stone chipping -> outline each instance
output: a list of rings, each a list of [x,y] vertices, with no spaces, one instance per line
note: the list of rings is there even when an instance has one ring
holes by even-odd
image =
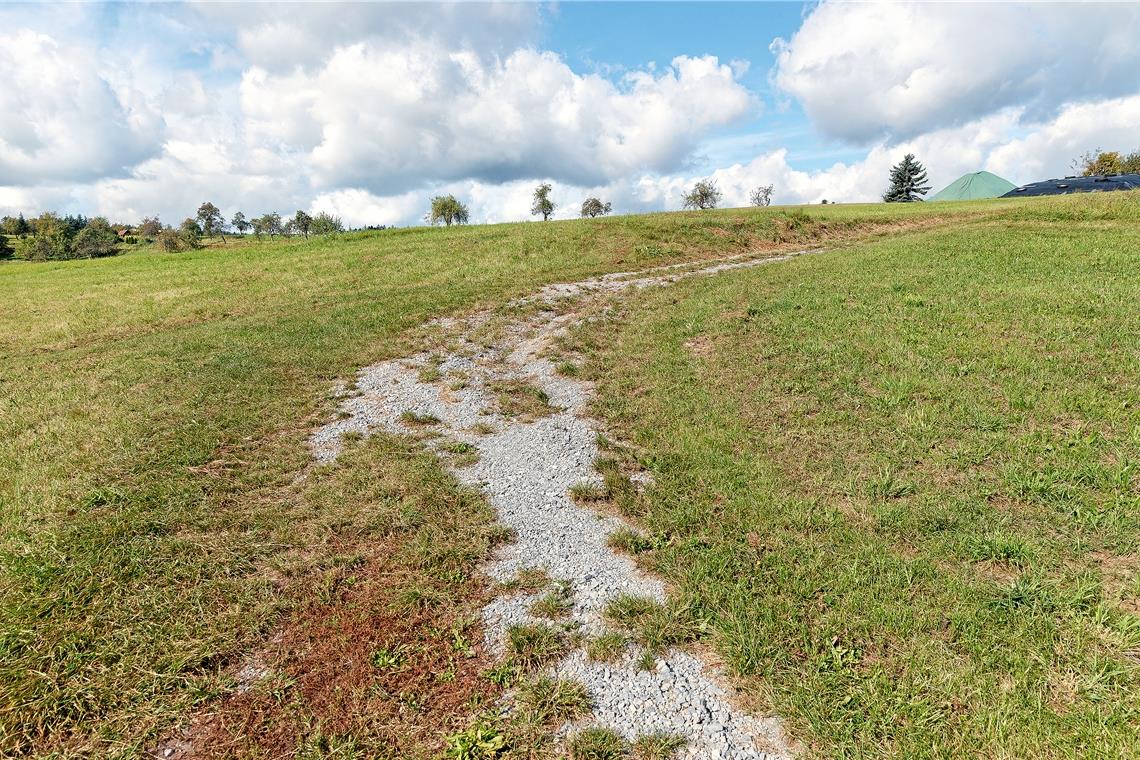
[[[360,371],[354,395],[342,392],[338,418],[314,431],[309,441],[316,461],[329,462],[339,454],[345,432],[366,436],[374,429],[405,434],[426,428],[439,432],[424,444],[438,450],[446,441],[462,441],[476,448],[478,460],[451,468],[461,481],[481,488],[516,540],[501,547],[483,570],[501,583],[513,579],[520,570],[539,569],[572,588],[572,606],[565,619],[589,637],[605,630],[601,614],[607,602],[621,593],[666,600],[664,584],[606,545],[608,535],[626,523],[574,503],[568,492],[576,483],[602,481],[596,470],[598,423],[586,414],[592,391],[589,382],[559,375],[543,353],[552,340],[579,320],[582,303],[627,289],[667,285],[680,279],[782,261],[808,250],[779,256],[761,257],[747,254],[700,265],[675,265],[634,273],[617,273],[579,282],[552,285],[508,305],[520,314],[489,341],[479,332],[491,319],[490,313],[437,321],[434,326],[454,336],[455,351],[445,356],[426,352],[369,366]],[[640,650],[632,644],[615,663],[590,662],[580,646],[548,669],[551,674],[581,681],[592,699],[592,716],[562,729],[562,735],[587,725],[606,725],[630,739],[650,733],[671,733],[685,738],[680,758],[787,758],[793,756],[777,718],[751,716],[734,705],[723,674],[684,649],[670,649],[645,670]],[[500,596],[483,609],[488,645],[502,652],[509,626],[537,622],[529,606],[545,592]],[[534,419],[505,417],[498,411],[490,385],[501,380],[523,380],[543,389],[554,411]],[[420,422],[410,422],[407,412],[420,416]]]

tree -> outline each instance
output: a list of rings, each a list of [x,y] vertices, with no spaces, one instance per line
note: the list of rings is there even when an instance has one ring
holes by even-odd
[[[916,160],[914,154],[907,153],[901,163],[892,167],[890,174],[890,186],[882,198],[886,202],[912,202],[922,200],[922,196],[930,190],[930,186],[925,184],[927,177],[926,171],[922,164]]]
[[[321,212],[312,220],[311,229],[312,234],[317,235],[322,235],[339,233],[344,231],[344,226],[340,218],[332,215],[326,212]]]
[[[6,233],[0,232],[0,260],[10,259],[14,253],[14,249],[8,240],[8,236]]]
[[[469,219],[469,212],[467,207],[459,201],[452,194],[436,196],[431,199],[431,208],[427,218],[430,224],[434,225],[442,222],[447,226],[467,223]]]
[[[306,238],[308,237],[314,221],[312,217],[302,210],[298,210],[291,221],[294,230],[300,233]]]
[[[200,239],[202,235],[202,230],[196,218],[187,218],[181,223],[178,234],[181,241],[186,248],[191,249],[200,247]]]
[[[240,235],[244,235],[247,230],[251,228],[251,223],[246,218],[243,212],[237,211],[231,219],[231,225]]]
[[[1096,150],[1087,152],[1073,161],[1071,166],[1083,176],[1095,176],[1140,173],[1140,150],[1124,156],[1118,151],[1103,151],[1098,147]]]
[[[139,235],[145,239],[150,240],[155,240],[163,230],[163,225],[157,216],[153,217],[148,217],[143,219],[138,228]]]
[[[553,187],[548,183],[542,183],[534,190],[531,212],[532,215],[542,215],[543,221],[547,221],[553,213],[555,209],[555,204],[551,201],[549,196]]]
[[[603,203],[597,197],[589,197],[583,203],[581,209],[580,216],[592,218],[609,214],[612,210],[612,206],[610,202]]]
[[[71,242],[73,235],[70,225],[54,213],[46,212],[30,222],[31,233],[18,240],[17,253],[24,259],[37,261],[48,260],[60,260],[72,258]]]
[[[276,212],[272,212],[263,215],[253,220],[252,224],[255,235],[259,237],[263,234],[267,234],[271,236],[284,234],[285,230],[281,216]]]
[[[155,241],[162,250],[166,252],[176,252],[182,250],[184,246],[184,242],[178,232],[169,227],[161,229],[155,236]]]
[[[683,196],[683,207],[687,209],[715,209],[724,195],[718,188],[715,180],[710,178],[698,181],[690,192]]]
[[[764,207],[770,206],[771,198],[774,186],[770,185],[765,186],[761,185],[752,190],[750,194],[750,202],[753,206]]]
[[[118,252],[120,241],[118,235],[105,218],[97,217],[90,220],[75,237],[72,243],[73,254],[77,258],[95,258],[114,255]]]
[[[224,234],[225,222],[224,217],[218,208],[210,202],[204,202],[197,211],[196,220],[202,232],[209,237],[220,236],[223,242],[225,242]]]

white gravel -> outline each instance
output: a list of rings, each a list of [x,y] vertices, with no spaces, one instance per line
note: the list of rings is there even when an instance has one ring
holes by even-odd
[[[366,436],[374,428],[399,433],[413,432],[399,418],[407,411],[436,417],[442,437],[426,445],[437,446],[441,440],[462,440],[477,447],[477,463],[454,470],[461,480],[481,487],[505,524],[515,531],[516,540],[500,549],[484,571],[495,580],[510,580],[521,569],[543,568],[551,578],[565,581],[573,588],[573,607],[568,618],[592,635],[605,629],[600,614],[607,601],[622,592],[665,600],[664,585],[606,546],[606,537],[624,523],[574,504],[567,491],[575,483],[601,480],[595,470],[597,423],[585,415],[592,388],[584,381],[561,377],[540,353],[551,339],[579,319],[574,309],[538,309],[508,327],[502,340],[486,347],[466,339],[490,317],[479,313],[464,321],[440,320],[440,324],[460,332],[461,349],[439,363],[440,379],[420,383],[419,371],[435,358],[425,354],[380,363],[361,370],[357,383],[360,394],[341,401],[343,416],[316,430],[309,441],[318,462],[336,458],[344,432],[354,431]],[[552,667],[551,672],[583,682],[594,702],[593,716],[585,723],[609,726],[629,738],[662,731],[682,736],[689,742],[679,756],[694,758],[786,758],[792,755],[777,718],[750,716],[734,706],[724,686],[725,676],[683,650],[669,650],[651,670],[638,669],[639,653],[634,646],[615,664],[590,663],[580,648]],[[551,285],[515,304],[565,305],[565,298],[599,297],[625,289],[662,285],[688,277],[785,260],[806,250],[776,258],[734,257],[696,267],[677,265],[639,273],[619,273],[576,283]],[[559,411],[527,423],[497,415],[486,382],[511,378],[526,379],[542,388]],[[488,642],[501,651],[509,625],[535,621],[527,609],[540,594],[496,597],[484,610]],[[479,436],[469,429],[480,422],[492,425],[496,432]],[[459,377],[467,381],[466,387],[449,391],[448,384]]]

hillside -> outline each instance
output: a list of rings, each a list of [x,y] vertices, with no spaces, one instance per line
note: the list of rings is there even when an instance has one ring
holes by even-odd
[[[492,343],[535,309],[509,302],[553,283],[737,256],[756,261],[810,248],[815,254],[584,300],[583,314],[597,318],[555,343],[555,359],[597,383],[592,407],[611,440],[614,472],[652,474],[644,494],[614,475],[591,499],[625,514],[639,530],[621,546],[672,588],[669,623],[723,659],[750,711],[780,716],[792,740],[818,756],[1074,755],[1090,747],[1110,756],[1137,751],[1140,631],[1137,577],[1140,434],[1140,203],[1133,194],[985,202],[722,210],[577,221],[358,233],[307,241],[235,241],[180,255],[145,251],[108,259],[55,263],[0,262],[0,522],[0,654],[0,753],[138,756],[161,741],[189,756],[432,756],[482,716],[513,678],[483,643],[482,609],[494,591],[477,569],[508,537],[488,500],[447,473],[468,450],[425,452],[430,436],[353,435],[336,463],[313,466],[308,436],[342,414],[363,367],[428,351],[445,357],[462,337]],[[515,756],[544,751],[556,714],[502,729]],[[492,316],[460,337],[419,329],[429,319],[481,312]]]

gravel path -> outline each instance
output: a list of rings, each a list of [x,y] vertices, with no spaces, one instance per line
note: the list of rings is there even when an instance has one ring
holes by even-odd
[[[444,434],[427,442],[433,449],[457,440],[474,447],[479,457],[474,463],[452,468],[459,479],[482,488],[504,524],[515,530],[516,540],[500,549],[484,571],[495,580],[509,581],[521,570],[538,568],[571,586],[573,606],[568,617],[590,636],[605,629],[600,615],[607,601],[622,593],[665,600],[664,585],[606,546],[607,536],[625,523],[577,505],[567,494],[571,486],[584,481],[601,482],[594,468],[598,423],[585,415],[592,389],[587,382],[558,375],[542,353],[553,338],[581,319],[575,305],[627,289],[664,285],[684,278],[783,261],[808,250],[775,257],[740,256],[701,265],[676,265],[635,273],[618,273],[576,283],[555,284],[513,303],[524,316],[505,326],[489,344],[479,331],[491,322],[492,314],[480,313],[463,320],[439,320],[433,325],[455,337],[456,352],[443,357],[426,353],[373,365],[362,370],[356,383],[360,394],[342,400],[340,417],[315,431],[309,441],[317,461],[335,459],[346,431],[366,435],[375,428],[403,434],[425,429],[424,420],[436,419],[426,428]],[[629,738],[660,731],[679,735],[688,741],[681,758],[788,758],[792,754],[776,719],[752,717],[732,705],[721,674],[683,650],[669,650],[650,671],[638,667],[639,651],[631,646],[621,660],[610,664],[589,662],[580,648],[550,668],[553,673],[583,682],[593,701],[593,716],[581,725],[606,725]],[[533,420],[505,417],[497,411],[492,385],[505,380],[524,380],[543,389],[556,411]],[[540,594],[497,597],[483,610],[489,644],[501,650],[510,624],[536,622],[528,608]]]

